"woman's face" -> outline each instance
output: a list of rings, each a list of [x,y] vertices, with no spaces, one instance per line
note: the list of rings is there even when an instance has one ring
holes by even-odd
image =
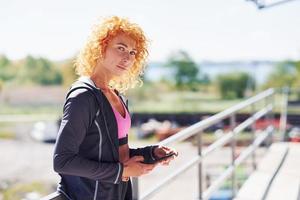
[[[108,42],[108,44],[104,53],[104,57],[101,63],[104,68],[113,76],[119,76],[130,69],[133,65],[135,61],[137,52],[136,48],[136,44],[135,40],[124,34],[118,34],[118,35]]]

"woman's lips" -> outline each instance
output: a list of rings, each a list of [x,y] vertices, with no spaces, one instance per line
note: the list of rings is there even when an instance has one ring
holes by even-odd
[[[118,65],[117,66],[117,67],[123,70],[126,70],[126,68],[122,66]]]

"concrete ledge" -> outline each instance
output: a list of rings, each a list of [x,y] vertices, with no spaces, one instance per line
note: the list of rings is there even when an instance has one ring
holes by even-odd
[[[299,191],[300,187],[300,143],[289,143],[289,152],[287,157],[279,172],[274,180],[274,181],[267,197],[266,200],[288,199],[289,200],[298,200]]]
[[[271,174],[269,173],[262,172],[258,171],[253,172],[251,175],[246,181],[243,185],[241,189],[239,191],[235,199],[233,200],[261,200],[263,197],[265,191],[271,178]]]
[[[299,194],[300,178],[300,144],[294,143],[276,143],[271,146],[266,155],[259,164],[256,171],[250,176],[239,191],[235,199],[236,200],[261,200],[264,196],[265,191],[267,190],[272,179],[274,178],[266,197],[267,200],[283,200],[281,199],[297,200]],[[276,176],[272,177],[277,170],[281,163],[283,157],[287,151],[288,150],[284,162],[279,169]]]

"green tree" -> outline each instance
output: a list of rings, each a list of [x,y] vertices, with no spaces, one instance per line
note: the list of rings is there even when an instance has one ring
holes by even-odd
[[[179,51],[171,55],[167,62],[166,66],[171,67],[174,69],[174,75],[176,87],[180,88],[180,89],[184,88],[191,89],[196,89],[196,87],[199,82],[198,75],[199,71],[199,67],[197,65],[193,60],[188,54],[188,53],[182,50]]]
[[[10,60],[4,55],[0,55],[0,67],[6,66],[10,64]]]
[[[225,99],[243,98],[245,95],[246,90],[251,88],[253,90],[255,86],[255,82],[253,78],[248,74],[243,72],[238,72],[236,73],[231,73],[219,75],[217,78],[217,83],[221,97]]]
[[[295,84],[297,77],[297,70],[296,63],[291,61],[285,61],[277,64],[274,68],[274,69],[268,77],[265,85],[264,86],[265,88],[274,87],[291,87]]]
[[[296,70],[295,76],[295,80],[293,84],[293,87],[298,88],[299,90],[300,86],[300,59],[299,61],[295,61],[294,64],[294,66]]]
[[[21,68],[21,69],[18,74],[18,81],[25,84],[28,83],[38,84],[45,85],[57,85],[62,83],[62,75],[54,64],[48,60],[44,58],[37,58],[37,59],[31,56],[27,56],[24,61],[24,63]]]
[[[48,60],[44,58],[39,58],[37,61],[37,66],[36,64],[37,71],[36,78],[36,82],[43,85],[60,85],[62,82],[62,75],[54,64]]]
[[[0,94],[2,92],[4,85],[3,81],[1,79],[0,81]]]
[[[6,81],[10,80],[14,78],[16,73],[16,69],[11,62],[5,55],[1,55],[0,58],[0,80]]]
[[[292,62],[295,69],[294,80],[293,79],[292,86],[290,87],[297,89],[298,91],[297,93],[296,91],[297,99],[298,100],[300,100],[300,90],[299,92],[300,84],[300,60],[298,61],[296,61]]]
[[[62,76],[63,81],[63,85],[68,86],[74,82],[78,77],[78,76],[75,72],[73,61],[75,59],[70,59],[66,61],[61,64],[60,68],[60,72]]]

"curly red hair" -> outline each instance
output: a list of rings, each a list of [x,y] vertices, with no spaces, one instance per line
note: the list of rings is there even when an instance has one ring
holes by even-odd
[[[92,73],[95,66],[96,66],[97,60],[102,58],[109,42],[118,34],[123,33],[127,35],[136,41],[136,46],[137,52],[135,61],[133,65],[128,72],[121,76],[110,81],[109,85],[113,88],[121,92],[124,92],[130,88],[134,87],[138,84],[142,85],[141,75],[144,73],[145,66],[148,55],[148,41],[142,29],[136,24],[131,22],[125,18],[121,18],[117,16],[113,16],[105,19],[99,24],[94,25],[91,34],[88,39],[86,43],[80,52],[76,59],[75,63],[75,67],[76,73],[80,76],[90,76]]]

